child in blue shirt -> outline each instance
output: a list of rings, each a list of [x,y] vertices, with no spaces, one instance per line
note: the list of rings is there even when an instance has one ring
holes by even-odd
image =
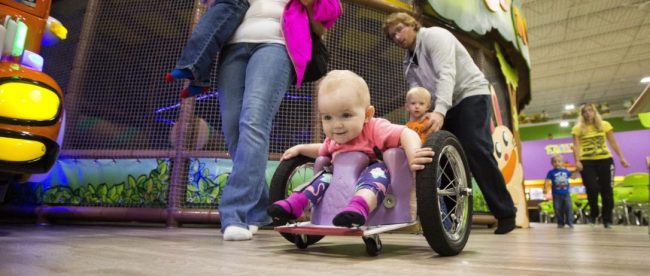
[[[547,173],[544,185],[544,190],[546,194],[548,184],[552,184],[552,193],[554,209],[558,228],[562,228],[566,225],[571,228],[573,228],[573,221],[572,202],[570,192],[570,186],[569,179],[574,177],[570,171],[563,167],[564,161],[562,156],[558,154],[551,156],[551,163],[554,168]]]

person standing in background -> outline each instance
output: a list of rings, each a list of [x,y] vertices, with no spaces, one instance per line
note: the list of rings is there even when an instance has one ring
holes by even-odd
[[[547,173],[544,185],[544,192],[546,195],[548,186],[552,192],[553,205],[558,228],[563,228],[566,224],[569,228],[573,228],[573,207],[571,195],[569,178],[575,178],[574,174],[570,171],[564,168],[564,161],[562,155],[556,154],[551,157],[551,163],[554,168]]]
[[[609,149],[606,144],[607,140],[620,159],[621,165],[626,168],[629,166],[620,149],[613,133],[613,127],[608,122],[603,120],[593,104],[587,103],[581,107],[577,124],[572,129],[574,152],[577,170],[581,172],[583,184],[585,187],[590,208],[590,223],[594,224],[599,215],[598,195],[602,196],[602,221],[605,228],[611,228],[612,222],[612,212],[614,207],[613,190],[613,180],[615,169],[612,157]]]

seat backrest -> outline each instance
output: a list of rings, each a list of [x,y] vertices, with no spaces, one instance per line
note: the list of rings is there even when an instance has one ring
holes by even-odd
[[[360,174],[369,165],[369,160],[366,154],[359,152],[349,152],[336,155],[333,168],[331,183],[323,198],[312,210],[312,214],[311,223],[319,225],[332,225],[332,220],[348,203],[354,194],[357,180]],[[414,182],[406,160],[405,152],[401,149],[390,149],[383,153],[384,160],[391,176],[391,184],[386,193],[395,197],[395,205],[389,209],[380,202],[377,207],[369,216],[366,226],[385,224],[405,223],[413,221],[410,214],[410,200],[411,190],[414,186]],[[315,169],[320,167],[318,159],[315,165]]]
[[[314,167],[314,172],[318,172],[322,170],[326,167],[331,165],[331,159],[328,157],[324,156],[320,156],[315,160]]]

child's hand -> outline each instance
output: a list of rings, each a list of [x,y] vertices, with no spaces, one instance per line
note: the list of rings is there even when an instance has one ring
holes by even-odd
[[[300,145],[297,145],[290,148],[284,152],[281,158],[281,160],[285,160],[290,159],[297,156],[301,154],[299,149]]]
[[[424,168],[425,164],[432,162],[432,158],[434,155],[434,151],[430,148],[418,148],[415,152],[413,160],[410,160],[409,165],[410,170],[412,171],[416,171],[421,170]]]
[[[552,192],[550,191],[548,192],[544,195],[544,199],[547,200],[553,199],[552,198]]]

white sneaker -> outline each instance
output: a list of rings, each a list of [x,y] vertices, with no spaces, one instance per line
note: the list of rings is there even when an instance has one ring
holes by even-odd
[[[258,232],[259,228],[257,225],[248,225],[248,230],[252,233],[250,234],[254,235]]]
[[[236,226],[228,226],[225,230],[223,234],[223,240],[226,241],[240,241],[251,240],[253,235],[248,229],[243,228]]]

